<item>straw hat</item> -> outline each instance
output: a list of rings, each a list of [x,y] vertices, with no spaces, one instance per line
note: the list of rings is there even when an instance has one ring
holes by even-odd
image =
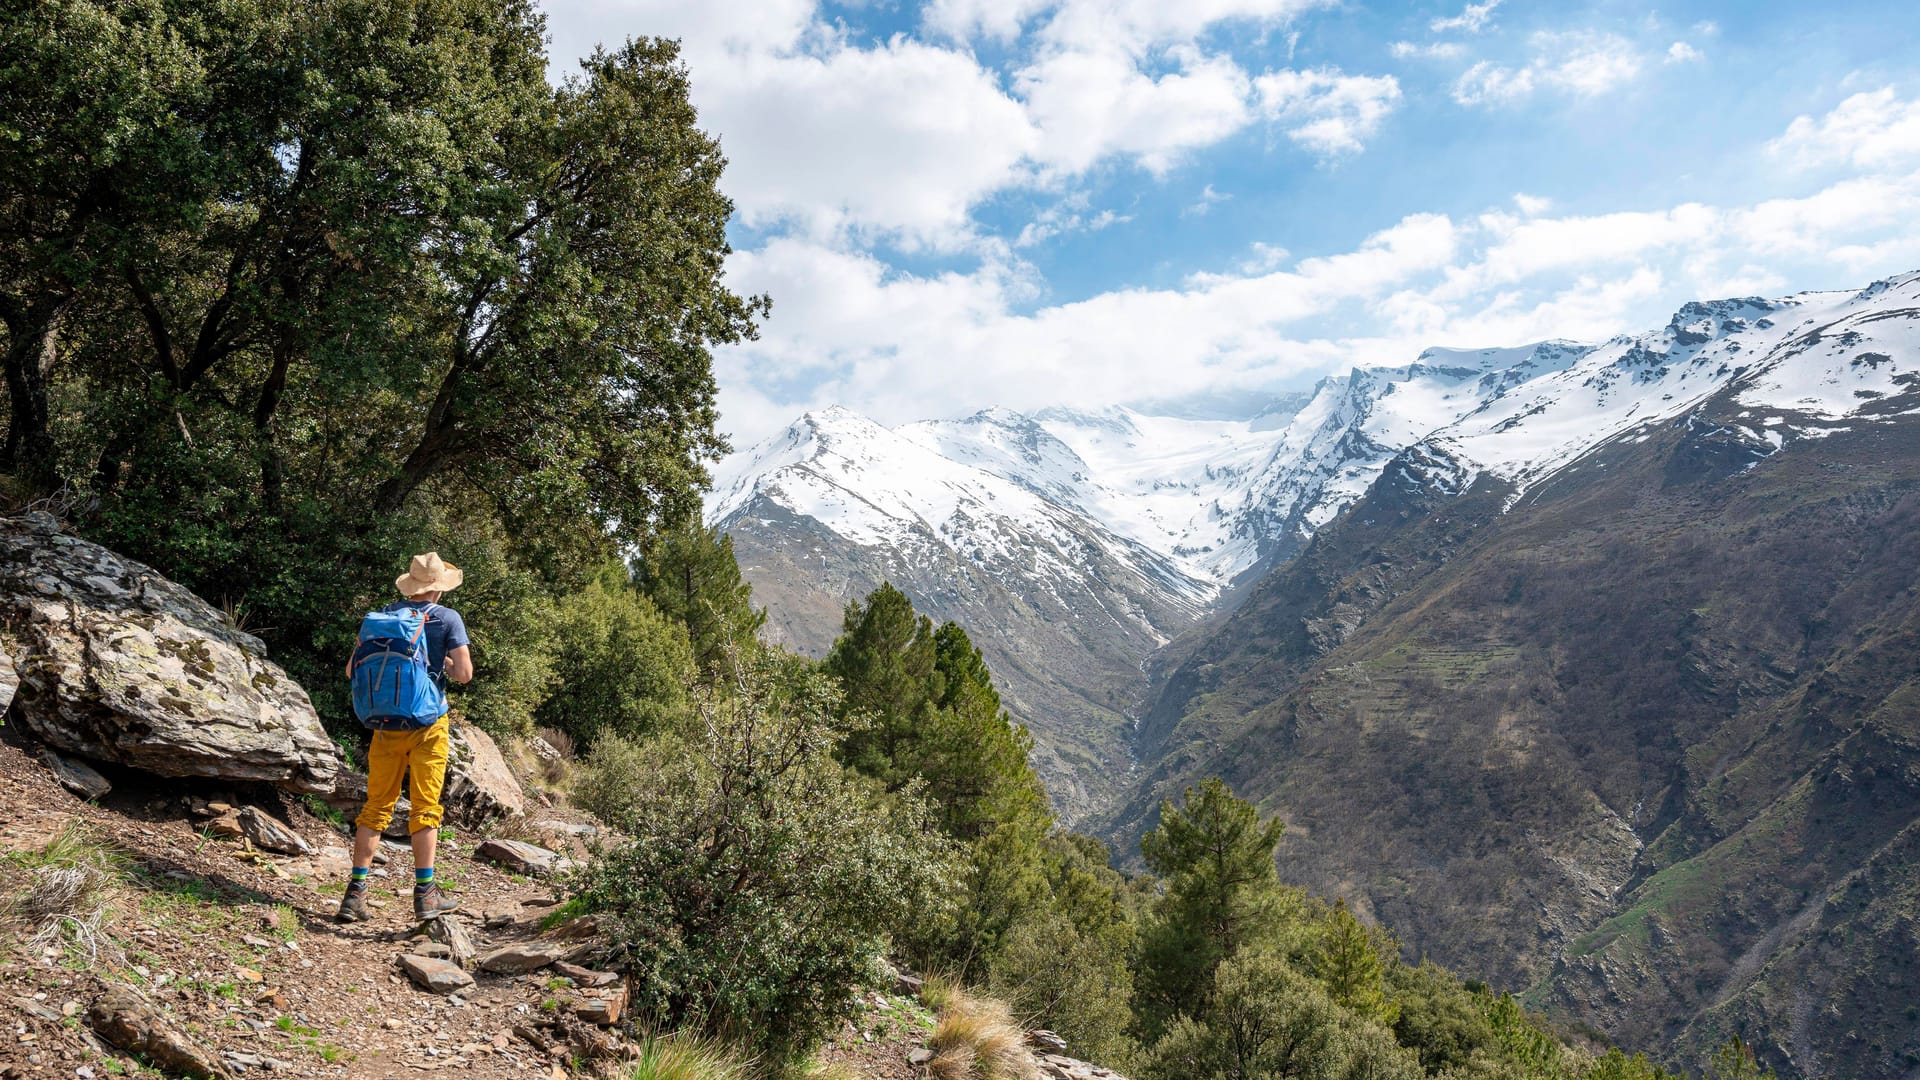
[[[463,574],[460,568],[441,559],[436,551],[411,557],[409,572],[396,579],[396,586],[404,597],[431,591],[447,592],[457,588],[463,580]]]

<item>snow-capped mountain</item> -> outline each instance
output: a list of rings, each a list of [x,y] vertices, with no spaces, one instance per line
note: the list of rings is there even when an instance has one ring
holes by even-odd
[[[1239,420],[1184,419],[1117,407],[1094,411],[1055,408],[1024,414],[1002,409],[887,428],[840,407],[809,414],[721,468],[708,518],[732,533],[745,570],[779,634],[803,649],[822,652],[839,630],[839,607],[889,579],[936,619],[954,618],[971,631],[1006,684],[1010,707],[1036,730],[1044,776],[1069,805],[1099,795],[1127,766],[1123,745],[1148,654],[1225,604],[1234,586],[1286,558],[1368,489],[1396,456],[1418,445],[1462,489],[1482,476],[1507,485],[1513,501],[1603,443],[1693,412],[1715,395],[1735,394],[1757,454],[1913,404],[1920,378],[1920,272],[1883,281],[1863,291],[1689,303],[1663,328],[1590,346],[1562,341],[1487,350],[1430,349],[1405,366],[1354,368]]]

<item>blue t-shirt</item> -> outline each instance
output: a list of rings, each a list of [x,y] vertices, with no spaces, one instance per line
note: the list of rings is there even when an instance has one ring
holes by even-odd
[[[462,616],[453,609],[437,603],[403,600],[389,605],[382,610],[391,613],[409,609],[430,611],[424,634],[428,650],[430,672],[435,681],[444,689],[446,682],[444,672],[446,656],[450,650],[471,644]]]

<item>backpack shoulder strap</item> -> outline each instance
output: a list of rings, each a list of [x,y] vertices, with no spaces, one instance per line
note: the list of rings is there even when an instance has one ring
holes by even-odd
[[[430,618],[430,613],[434,605],[430,604],[426,609],[421,609],[422,619],[419,627],[415,632],[410,641],[410,646],[417,646],[420,642]]]

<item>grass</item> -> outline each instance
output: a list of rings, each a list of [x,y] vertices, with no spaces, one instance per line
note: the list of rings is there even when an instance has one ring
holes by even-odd
[[[928,1047],[935,1055],[927,1064],[928,1074],[938,1080],[1034,1080],[1040,1075],[1025,1042],[1024,1034],[1003,1002],[971,995],[943,979],[938,1021]]]
[[[344,813],[316,795],[306,795],[301,797],[301,803],[311,815],[336,829],[348,832],[352,832],[352,820]]]
[[[755,1075],[753,1062],[721,1043],[687,1033],[645,1036],[638,1043],[636,1059],[625,1074],[625,1080],[746,1080]]]
[[[128,877],[128,859],[78,819],[70,821],[38,852],[11,853],[5,857],[25,885],[4,899],[4,915],[33,929],[24,945],[29,955],[37,958],[57,949],[71,966],[91,967],[104,961],[116,967],[125,965],[125,955],[110,933],[120,889]]]

